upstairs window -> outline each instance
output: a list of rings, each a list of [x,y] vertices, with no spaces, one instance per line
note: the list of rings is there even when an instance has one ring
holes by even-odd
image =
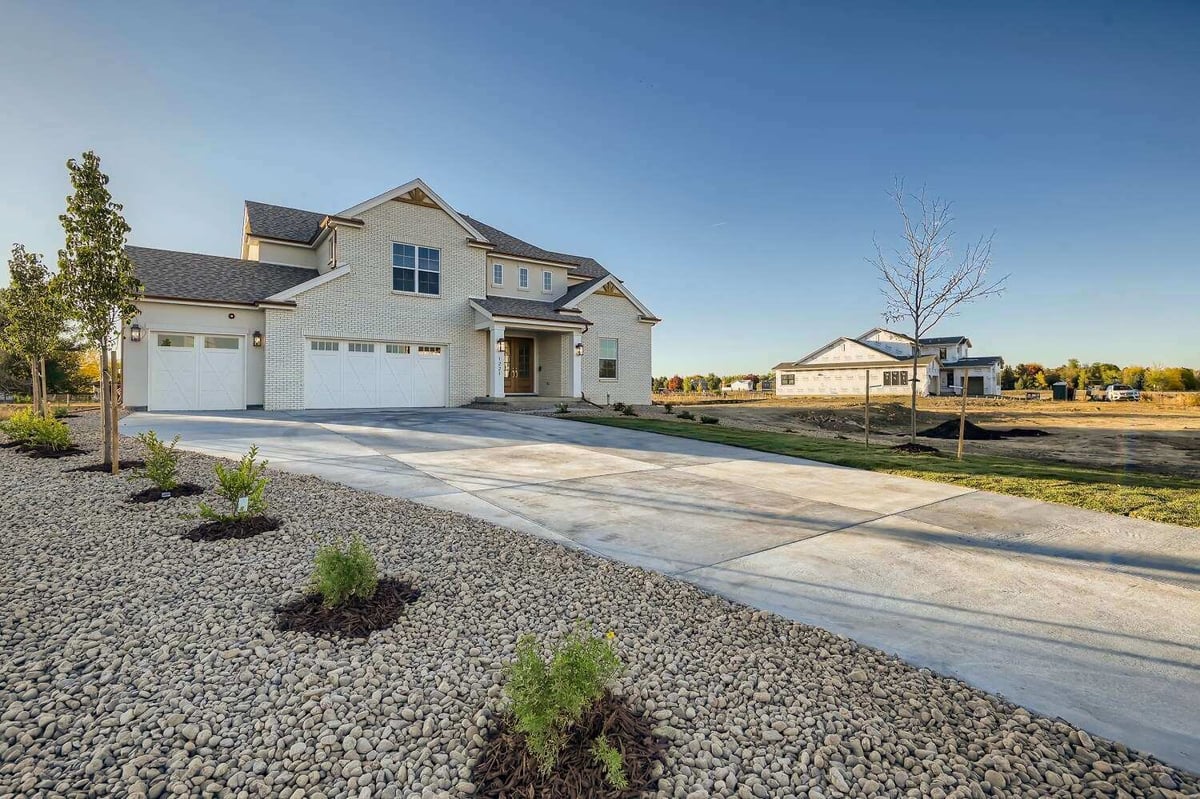
[[[941,361],[946,361],[948,353],[947,348],[941,348],[939,351],[939,357]]]
[[[393,243],[392,250],[393,274],[393,291],[431,295],[440,295],[440,249],[397,243]]]
[[[542,291],[548,293],[553,292],[553,276],[552,272],[548,270],[544,270],[542,274]]]
[[[600,338],[599,343],[599,365],[598,378],[603,379],[618,379],[618,340],[614,338]]]
[[[492,284],[496,286],[502,286],[504,277],[504,268],[503,264],[495,263],[492,268]]]
[[[519,267],[518,274],[518,286],[522,289],[529,289],[529,271],[527,267]]]

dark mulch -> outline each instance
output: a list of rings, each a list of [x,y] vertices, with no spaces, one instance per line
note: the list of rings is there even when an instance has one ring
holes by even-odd
[[[16,450],[32,458],[45,459],[55,459],[67,457],[73,457],[89,453],[88,451],[73,445],[64,449],[56,450],[27,445],[20,445]]]
[[[914,444],[906,443],[890,447],[894,451],[910,454],[939,454],[940,450],[934,447],[920,444]]]
[[[94,473],[111,473],[111,465],[107,465],[102,463],[97,463],[68,470],[71,472]],[[143,460],[137,459],[121,460],[118,463],[120,471],[144,468],[145,464]]]
[[[967,420],[964,426],[964,439],[976,441],[981,440],[999,440],[1011,437],[1037,437],[1049,435],[1046,431],[1024,428],[1014,428],[1007,430],[993,430],[980,427]],[[917,434],[922,437],[957,440],[959,436],[959,420],[948,420]]]
[[[238,519],[211,521],[203,523],[185,533],[182,538],[194,542],[249,538],[260,534],[278,529],[281,525],[281,521],[277,517],[253,516],[243,519]]]
[[[279,629],[325,635],[365,638],[373,631],[388,627],[395,623],[403,613],[404,607],[419,598],[421,592],[405,581],[385,577],[379,580],[375,594],[368,599],[354,598],[339,607],[325,608],[320,594],[313,593],[274,609]]]
[[[599,703],[586,714],[572,731],[553,771],[547,775],[540,773],[537,762],[527,753],[522,734],[511,729],[511,719],[503,720],[498,731],[489,737],[473,773],[478,796],[500,799],[575,799],[579,797],[594,797],[606,799],[635,799],[655,790],[658,781],[651,777],[655,762],[662,761],[666,743],[653,735],[650,721],[627,706],[623,700],[607,692]],[[622,752],[629,788],[618,791],[606,781],[604,769],[589,752],[594,739],[603,733],[613,746]]]
[[[160,488],[153,486],[142,491],[132,494],[128,501],[137,504],[152,503],[176,497],[194,496],[203,493],[205,489],[201,486],[191,483],[182,483],[173,489],[165,496]]]

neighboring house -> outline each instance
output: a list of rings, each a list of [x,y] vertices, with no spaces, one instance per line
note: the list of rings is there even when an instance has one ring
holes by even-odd
[[[724,386],[722,390],[725,391],[756,391],[756,386],[754,381],[743,379],[739,379],[731,382],[728,386]]]
[[[775,365],[775,392],[777,396],[864,394],[869,380],[872,393],[909,395],[912,372],[913,338],[882,328],[874,328],[856,338],[840,337],[796,361]],[[999,396],[1003,359],[999,356],[969,356],[971,341],[964,336],[921,338],[918,347],[918,391],[921,395],[960,394],[965,384],[970,395]]]
[[[124,394],[126,406],[154,410],[287,409],[455,406],[486,396],[533,395],[647,403],[651,381],[651,330],[659,319],[618,279],[593,259],[544,250],[455,211],[419,178],[334,215],[246,201],[240,259],[131,246],[127,248],[145,292],[137,299],[139,314],[124,332]]]

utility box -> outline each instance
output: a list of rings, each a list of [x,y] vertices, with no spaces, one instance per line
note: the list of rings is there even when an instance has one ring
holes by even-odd
[[[1072,398],[1073,390],[1069,384],[1063,381],[1059,381],[1052,385],[1052,398],[1056,401],[1066,401]]]

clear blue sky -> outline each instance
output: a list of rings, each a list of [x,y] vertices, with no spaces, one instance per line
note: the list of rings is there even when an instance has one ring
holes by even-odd
[[[0,246],[17,240],[50,255],[60,246],[66,158],[92,147],[100,154],[139,245],[236,255],[244,198],[334,212],[419,175],[458,209],[548,248],[591,255],[619,274],[664,321],[655,331],[655,373],[758,370],[879,323],[882,304],[868,263],[873,233],[890,242],[899,229],[884,192],[896,175],[954,201],[962,240],[996,230],[995,269],[1012,274],[1007,296],[972,307],[938,331],[971,335],[977,353],[1056,363],[1067,359],[1200,364],[1200,3],[723,3],[286,3],[32,2],[0,3]]]

